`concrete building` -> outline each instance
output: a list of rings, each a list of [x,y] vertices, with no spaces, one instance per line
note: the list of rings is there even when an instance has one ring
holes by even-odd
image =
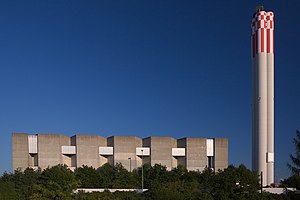
[[[97,168],[106,163],[112,164],[121,163],[126,169],[131,171],[135,168],[139,167],[144,163],[148,163],[152,165],[159,164],[166,166],[169,171],[181,164],[189,170],[202,170],[206,167],[216,170],[227,168],[228,164],[228,140],[224,138],[206,139],[208,138],[187,138],[177,139],[169,137],[160,137],[154,136],[145,138],[141,138],[130,136],[114,136],[106,138],[96,135],[76,135],[69,137],[57,134],[39,134],[33,135],[21,133],[12,133],[12,153],[13,169],[19,169],[23,170],[28,167],[44,169],[59,164],[66,164],[69,168],[74,169],[83,165],[91,166]]]
[[[274,183],[274,12],[265,12],[262,6],[258,6],[253,16],[251,27],[252,29],[252,85],[252,133],[253,137],[252,141],[252,170],[262,174],[261,180],[264,186]]]

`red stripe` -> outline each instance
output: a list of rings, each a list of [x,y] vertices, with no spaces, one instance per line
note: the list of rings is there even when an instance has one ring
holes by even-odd
[[[265,52],[264,47],[264,30],[262,27],[261,32],[261,42],[260,40],[261,44],[261,52]]]
[[[260,20],[262,21],[258,21],[258,28],[263,28],[264,27],[264,23],[263,22],[265,21]]]
[[[274,53],[275,46],[274,45],[274,29],[272,32],[273,39],[272,40],[272,53]]]
[[[270,53],[270,29],[267,29],[267,53]]]
[[[272,30],[273,26],[273,21],[270,21],[270,27]]]

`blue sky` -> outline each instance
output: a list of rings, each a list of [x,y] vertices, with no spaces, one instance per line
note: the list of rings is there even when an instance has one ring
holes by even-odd
[[[300,68],[298,61],[300,41],[299,13],[300,1],[223,1],[145,1],[73,1],[69,0],[19,1],[0,1],[0,169],[0,173],[11,170],[11,132],[40,133],[59,133],[67,135],[82,134],[98,134],[103,136],[120,135],[131,135],[141,137],[153,135],[176,137],[227,137],[229,141],[229,163],[236,165],[243,163],[251,168],[251,59],[250,22],[256,5],[263,3],[266,9],[275,12],[275,172],[277,180],[290,174],[286,166],[289,155],[295,150],[292,142],[296,129],[300,129],[300,84],[299,80]]]

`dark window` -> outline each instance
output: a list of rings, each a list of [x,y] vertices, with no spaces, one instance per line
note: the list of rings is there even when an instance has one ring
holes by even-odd
[[[212,156],[208,156],[208,168],[214,168],[214,157]]]

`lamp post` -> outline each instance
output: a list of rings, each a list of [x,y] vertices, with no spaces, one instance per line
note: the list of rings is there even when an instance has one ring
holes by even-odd
[[[143,166],[143,149],[141,150],[142,154],[142,192],[144,188],[144,179],[143,175],[144,177]]]
[[[262,170],[260,174],[261,180],[260,182],[262,184],[260,185],[261,187],[261,200],[263,200],[263,172]]]
[[[130,170],[129,170],[131,173],[131,157],[128,158],[130,166],[129,164],[130,167]]]

